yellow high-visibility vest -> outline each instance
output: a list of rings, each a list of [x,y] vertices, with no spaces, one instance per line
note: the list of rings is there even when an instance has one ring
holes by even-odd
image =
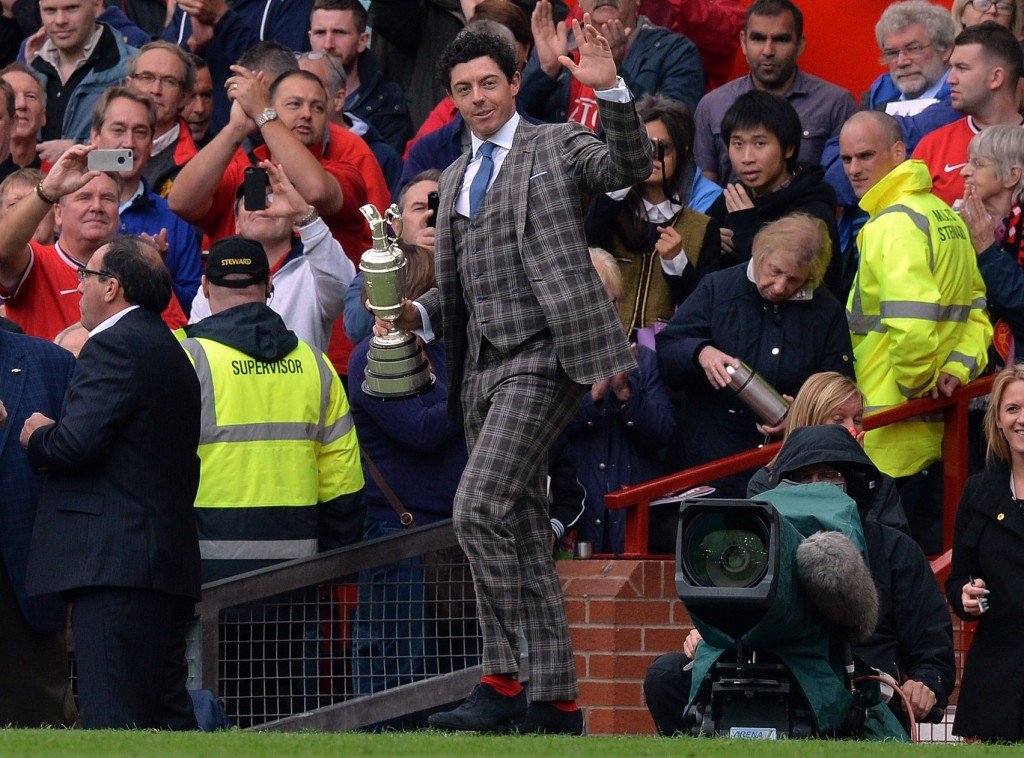
[[[967,228],[956,212],[930,192],[932,183],[925,163],[911,159],[892,171],[861,198],[860,205],[871,217],[858,235],[860,261],[847,306],[858,384],[866,399],[865,413],[880,410],[926,395],[944,371],[966,384],[984,370],[993,330],[986,314],[985,288]],[[941,457],[942,426],[940,418],[896,423],[867,433],[864,449],[882,472],[898,478],[916,473]]]
[[[357,439],[345,393],[336,372],[325,357],[300,340],[296,348],[278,361],[265,363],[227,345],[205,338],[189,338],[181,342],[197,371],[202,392],[202,408],[200,441],[201,477],[195,505],[199,527],[200,544],[203,560],[281,561],[317,553],[317,504],[360,490],[364,483]]]

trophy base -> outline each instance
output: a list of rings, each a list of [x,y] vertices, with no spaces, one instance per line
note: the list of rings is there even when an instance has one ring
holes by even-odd
[[[374,337],[370,343],[362,390],[365,395],[382,400],[398,400],[414,398],[431,390],[436,380],[423,353],[419,348],[413,335],[405,332],[393,331],[384,337]]]
[[[363,394],[372,398],[383,401],[405,400],[414,398],[427,393],[433,388],[436,380],[433,374],[428,373],[429,382],[409,390],[408,382],[384,380],[376,377],[373,381],[368,377],[361,385]]]

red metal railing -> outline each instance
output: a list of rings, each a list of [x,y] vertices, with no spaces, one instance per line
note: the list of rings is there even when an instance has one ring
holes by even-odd
[[[956,390],[950,398],[923,398],[865,417],[864,428],[870,430],[920,415],[942,412],[944,421],[943,459],[944,465],[943,498],[943,548],[948,551],[951,547],[956,508],[967,477],[968,404],[971,399],[987,394],[990,390],[994,377],[988,376]],[[627,509],[624,558],[643,558],[648,556],[649,509],[651,500],[699,485],[720,477],[767,464],[775,455],[780,446],[778,442],[607,494],[605,500],[608,509]]]

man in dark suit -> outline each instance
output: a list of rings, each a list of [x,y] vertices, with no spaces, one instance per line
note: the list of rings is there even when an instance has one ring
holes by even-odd
[[[57,422],[35,412],[25,423],[20,436],[32,467],[46,475],[31,543],[27,582],[29,593],[60,592],[72,603],[81,727],[196,729],[186,685],[185,637],[200,593],[200,559],[193,506],[199,479],[200,388],[194,369],[159,315],[171,298],[171,279],[156,250],[138,238],[119,236],[95,252],[88,268],[79,269],[82,323],[90,331]],[[69,184],[90,182],[96,172],[63,172],[57,180]]]
[[[578,688],[561,591],[550,553],[550,527],[544,483],[549,448],[592,383],[636,366],[621,326],[590,260],[582,226],[584,195],[629,186],[651,175],[651,146],[627,89],[617,77],[610,47],[585,17],[585,28],[573,22],[580,53],[579,64],[562,59],[581,85],[595,89],[608,144],[577,124],[534,126],[520,119],[514,108],[519,79],[511,46],[499,38],[479,33],[463,32],[447,47],[437,69],[472,133],[472,148],[441,175],[436,251],[437,287],[404,308],[400,326],[421,328],[426,336],[443,332],[450,378],[449,411],[463,420],[471,453],[454,502],[455,529],[473,571],[484,643],[484,680],[458,709],[430,717],[431,725],[450,729],[503,730],[526,717],[519,731],[583,733],[583,719],[576,702]],[[529,708],[518,681],[518,633],[521,625],[527,638],[531,667]]]
[[[24,727],[69,726],[76,720],[64,634],[66,608],[58,595],[27,597],[25,575],[32,529],[43,478],[30,470],[24,449],[18,444],[17,435],[26,419],[34,412],[57,416],[75,364],[72,354],[43,340],[0,330],[0,480],[3,484],[0,499],[0,669],[0,724]]]

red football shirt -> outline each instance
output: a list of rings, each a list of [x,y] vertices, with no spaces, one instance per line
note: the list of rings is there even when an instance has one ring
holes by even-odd
[[[29,335],[52,341],[59,332],[81,319],[77,272],[80,266],[60,249],[59,245],[46,246],[31,240],[31,256],[29,264],[18,285],[11,291],[0,291],[5,298],[7,316],[21,327]],[[172,330],[184,326],[187,321],[176,298],[172,295],[171,303],[161,316]]]
[[[344,200],[341,211],[323,219],[348,256],[358,266],[361,256],[372,244],[369,225],[358,209],[370,201],[383,213],[390,203],[390,192],[375,156],[362,138],[330,123],[330,137],[327,149],[312,151],[326,171],[338,181]],[[227,168],[213,197],[210,209],[198,223],[212,241],[235,234],[234,205],[238,188],[243,183],[245,167],[251,165],[244,153],[238,151]],[[353,346],[344,334],[340,318],[334,326],[327,353],[338,374],[347,375],[348,359]],[[254,156],[259,160],[267,159],[271,154],[265,145],[254,150]]]
[[[922,138],[915,150],[912,157],[923,161],[927,164],[933,183],[932,193],[951,206],[964,195],[964,179],[960,173],[968,159],[968,146],[973,137],[980,132],[972,118],[968,116],[931,132]]]
[[[324,169],[338,181],[344,198],[343,206],[339,212],[323,219],[348,256],[357,264],[363,252],[371,246],[369,226],[358,208],[371,201],[383,212],[390,200],[382,173],[372,153],[361,138],[331,124],[330,141],[326,154],[321,150],[312,151]],[[226,169],[213,196],[210,209],[198,224],[209,235],[212,242],[235,233],[234,205],[238,189],[243,182],[245,169],[250,163],[244,153],[238,151]],[[265,145],[254,150],[254,156],[260,161],[271,156]]]

